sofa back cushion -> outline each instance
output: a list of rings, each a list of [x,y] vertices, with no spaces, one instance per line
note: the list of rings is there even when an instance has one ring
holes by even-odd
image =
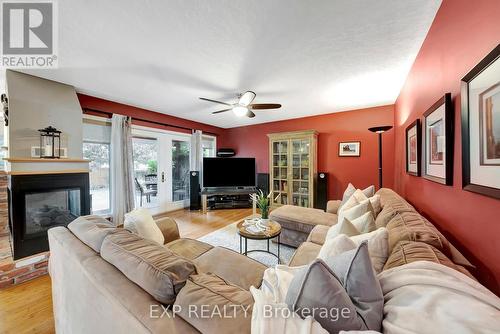
[[[184,285],[189,275],[196,273],[195,265],[190,261],[177,255],[170,250],[150,240],[144,239],[126,230],[122,230],[107,236],[101,246],[101,257],[121,271],[125,276],[145,290],[158,301],[164,304],[173,304],[177,294]]]
[[[105,219],[99,216],[92,215],[88,215],[79,217],[73,221],[68,225],[68,229],[81,241],[96,252],[99,253],[102,245],[103,241],[108,234],[114,233],[118,230],[112,223]]]
[[[388,241],[389,243],[389,253],[391,253],[398,242],[403,241],[413,241],[426,243],[438,249],[446,255],[450,255],[450,248],[448,240],[439,232],[435,226],[422,216],[416,212],[402,212],[396,214],[392,220],[387,224],[387,228],[389,235]]]
[[[385,270],[418,261],[428,261],[438,263],[459,271],[468,276],[474,279],[474,277],[463,267],[454,263],[438,249],[428,244],[422,242],[408,241],[399,241],[385,264],[384,269]]]

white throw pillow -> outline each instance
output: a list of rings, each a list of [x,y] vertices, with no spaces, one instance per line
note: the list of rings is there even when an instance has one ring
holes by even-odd
[[[367,212],[374,214],[374,211],[371,204],[369,200],[365,200],[352,207],[348,209],[346,209],[342,208],[339,213],[338,216],[338,221],[341,222],[346,218],[351,222],[355,219],[360,217],[366,213]]]
[[[158,243],[158,244],[163,245],[164,241],[164,237],[160,229],[155,222],[152,216],[148,210],[144,208],[140,208],[125,214],[124,228],[132,232],[137,234],[143,238],[151,240]]]
[[[318,258],[325,260],[330,257],[332,257],[342,253],[357,248],[356,244],[345,234],[340,234],[333,238],[326,240],[324,244],[323,244],[317,257]]]
[[[352,196],[353,197],[355,197],[358,202],[358,203],[364,201],[368,199],[368,197],[364,194],[362,190],[358,189],[357,189]]]
[[[341,206],[345,204],[349,198],[353,195],[356,190],[356,188],[350,183],[349,183],[346,189],[343,194]]]
[[[376,230],[375,220],[372,213],[370,212],[366,212],[366,213],[359,217],[351,221],[352,225],[360,232],[360,234],[371,232],[375,230]],[[347,218],[343,219],[347,221]]]
[[[375,217],[379,214],[382,208],[381,209],[380,195],[377,194],[369,198],[371,204],[373,208]]]
[[[370,185],[370,186],[362,190],[363,194],[368,198],[373,197],[375,193],[375,189],[374,185]]]
[[[368,240],[368,248],[374,269],[377,274],[381,272],[386,261],[389,255],[388,236],[388,231],[384,226],[372,232],[353,236],[350,239],[359,246],[363,241]]]
[[[336,237],[341,234],[347,235],[348,237],[353,236],[360,234],[358,230],[356,228],[349,220],[345,219],[340,222],[330,227],[325,238],[325,241]]]

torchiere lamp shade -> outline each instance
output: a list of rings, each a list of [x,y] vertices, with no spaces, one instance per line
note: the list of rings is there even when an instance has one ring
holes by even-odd
[[[382,133],[387,131],[391,129],[392,129],[393,126],[380,126],[376,127],[372,127],[368,129],[369,131],[377,133]]]

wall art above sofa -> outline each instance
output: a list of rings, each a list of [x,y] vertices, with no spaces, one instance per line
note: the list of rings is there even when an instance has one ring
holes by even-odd
[[[500,44],[475,66],[462,80],[461,94],[462,104],[462,176],[464,189],[500,199]]]
[[[452,185],[453,181],[453,171],[454,119],[454,114],[451,99],[451,94],[447,93],[432,105],[424,114],[422,125],[423,130],[422,137],[423,137],[422,176],[427,179],[440,183],[448,185]]]

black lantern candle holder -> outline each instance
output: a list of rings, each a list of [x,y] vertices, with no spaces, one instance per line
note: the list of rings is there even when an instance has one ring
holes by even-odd
[[[56,159],[60,158],[60,141],[61,133],[62,132],[51,126],[49,126],[46,128],[37,130],[40,132],[40,158],[52,159]]]

